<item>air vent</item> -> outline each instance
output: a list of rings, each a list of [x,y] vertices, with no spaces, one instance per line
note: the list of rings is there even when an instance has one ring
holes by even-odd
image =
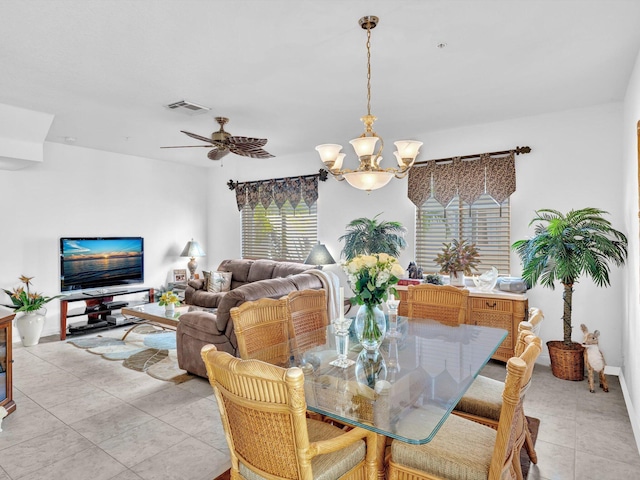
[[[189,115],[195,115],[207,112],[210,108],[184,100],[165,105],[165,107],[171,110],[179,111],[185,113]]]

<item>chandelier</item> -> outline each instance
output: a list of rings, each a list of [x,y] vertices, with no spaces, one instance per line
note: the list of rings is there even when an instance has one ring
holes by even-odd
[[[399,168],[381,168],[379,163],[383,160],[381,156],[384,145],[383,139],[374,132],[372,127],[377,118],[371,114],[371,74],[370,51],[371,30],[376,27],[379,20],[377,16],[364,16],[358,21],[362,28],[367,30],[367,114],[360,119],[364,123],[365,129],[363,134],[349,142],[353,147],[359,159],[359,167],[355,170],[342,168],[345,153],[341,153],[342,146],[337,144],[323,144],[315,147],[328,171],[339,181],[345,180],[352,186],[360,190],[371,191],[385,186],[393,178],[403,178],[413,165],[423,143],[411,140],[404,140],[393,142],[398,150],[394,152]],[[375,146],[380,141],[377,152]]]

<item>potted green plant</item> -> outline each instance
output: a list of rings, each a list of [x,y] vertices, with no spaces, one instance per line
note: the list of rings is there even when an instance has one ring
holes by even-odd
[[[425,283],[436,285],[443,285],[443,281],[441,276],[437,273],[431,273],[433,274],[428,274],[424,275],[424,279]]]
[[[339,241],[344,241],[345,244],[341,254],[347,261],[351,260],[359,255],[369,255],[377,253],[385,253],[395,258],[399,258],[400,252],[407,246],[404,237],[406,230],[398,221],[378,221],[377,218],[382,214],[378,214],[372,219],[362,217],[352,220],[346,227],[347,233],[339,237]]]
[[[47,303],[61,296],[61,295],[50,297],[45,296],[37,292],[31,292],[31,280],[35,277],[29,277],[22,275],[19,279],[25,285],[17,287],[12,290],[2,289],[10,298],[12,305],[4,305],[9,308],[13,308],[17,312],[23,312],[22,316],[16,318],[16,325],[23,345],[27,347],[38,344],[44,325],[46,314],[46,310],[44,307]]]
[[[475,243],[470,243],[464,239],[459,242],[456,238],[451,242],[443,244],[442,252],[437,255],[434,260],[440,267],[440,272],[449,274],[450,278],[450,284],[456,286],[464,286],[464,275],[472,275],[474,270],[477,270],[479,253],[476,247]]]
[[[552,372],[556,377],[571,380],[582,380],[584,375],[583,349],[581,344],[572,342],[572,312],[573,286],[583,274],[590,277],[596,285],[601,287],[610,285],[609,274],[611,262],[618,266],[624,265],[627,255],[627,239],[625,235],[612,227],[611,223],[603,216],[609,213],[594,207],[568,211],[566,215],[554,209],[539,209],[529,226],[539,221],[534,230],[534,236],[528,239],[514,242],[512,247],[520,257],[522,264],[522,278],[530,288],[538,283],[553,290],[557,281],[563,285],[563,341],[553,341],[547,342],[551,359]]]

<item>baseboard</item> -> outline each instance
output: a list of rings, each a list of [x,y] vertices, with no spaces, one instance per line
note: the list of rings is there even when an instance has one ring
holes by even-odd
[[[639,419],[631,401],[629,393],[624,376],[623,372],[618,368],[619,372],[618,376],[630,421],[636,442],[636,447],[640,453],[640,419]]]

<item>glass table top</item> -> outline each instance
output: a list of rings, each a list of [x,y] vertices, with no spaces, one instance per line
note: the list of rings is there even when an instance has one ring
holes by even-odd
[[[398,337],[387,337],[377,353],[369,353],[358,344],[352,328],[349,336],[350,346],[347,357],[356,363],[345,369],[329,364],[337,358],[335,333],[332,326],[291,339],[285,349],[272,347],[256,353],[252,357],[283,366],[299,366],[305,374],[305,396],[308,410],[333,418],[339,421],[369,429],[409,443],[420,444],[431,440],[464,393],[507,335],[507,330],[473,325],[447,326],[432,320],[398,318]]]

